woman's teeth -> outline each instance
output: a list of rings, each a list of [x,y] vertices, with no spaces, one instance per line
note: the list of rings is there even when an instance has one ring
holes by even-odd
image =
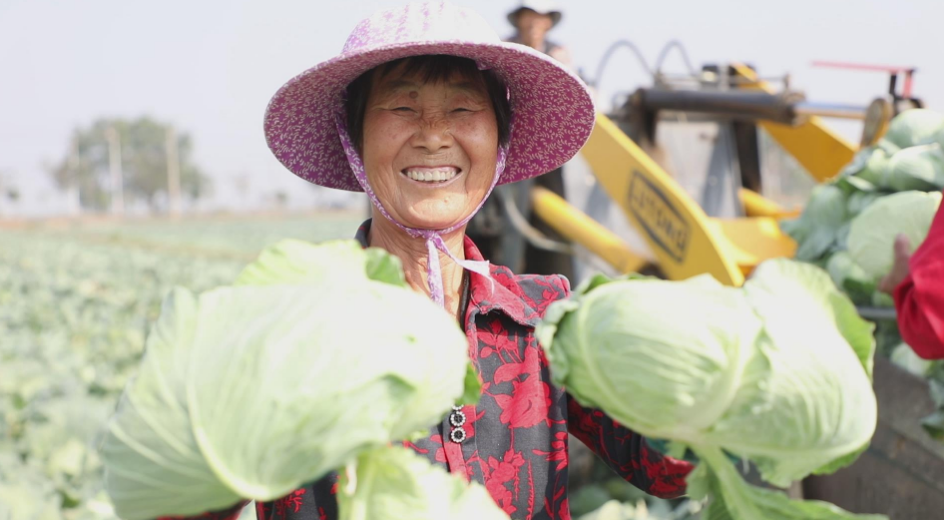
[[[449,168],[451,169],[423,170],[408,170],[404,172],[408,177],[414,180],[424,182],[442,182],[447,181],[456,176],[457,170]]]

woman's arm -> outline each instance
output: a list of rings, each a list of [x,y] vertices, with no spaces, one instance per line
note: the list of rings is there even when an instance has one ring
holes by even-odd
[[[944,358],[944,337],[932,325],[932,319],[926,311],[930,309],[920,303],[920,298],[913,279],[910,275],[894,290],[895,305],[897,312],[898,325],[903,341],[909,345],[917,355],[925,359],[939,359]]]
[[[654,496],[665,499],[676,498],[686,493],[686,485],[685,478],[693,468],[693,464],[666,456],[648,446],[644,437],[620,425],[601,411],[583,407],[567,394],[568,414],[568,428],[570,433],[579,439],[600,457],[620,476],[640,489]]]

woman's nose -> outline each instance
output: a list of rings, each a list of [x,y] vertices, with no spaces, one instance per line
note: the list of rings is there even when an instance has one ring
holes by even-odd
[[[451,125],[441,117],[420,118],[419,124],[412,141],[412,146],[423,148],[429,153],[435,153],[444,148],[448,148],[452,143],[452,132]]]

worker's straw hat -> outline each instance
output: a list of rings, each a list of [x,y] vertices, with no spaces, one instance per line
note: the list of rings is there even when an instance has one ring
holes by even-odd
[[[317,185],[351,191],[364,191],[353,174],[340,138],[337,122],[344,114],[344,97],[347,86],[360,75],[383,63],[406,57],[422,55],[449,55],[474,59],[482,69],[491,69],[506,83],[512,112],[511,135],[506,166],[497,183],[503,184],[527,179],[555,169],[573,157],[587,140],[594,123],[594,108],[584,82],[551,58],[524,45],[503,42],[482,18],[472,11],[443,2],[411,4],[377,13],[359,23],[353,30],[339,55],[303,72],[286,83],[270,101],[265,117],[264,126],[267,143],[277,158],[293,173]]]
[[[552,21],[552,27],[558,24],[562,17],[562,13],[559,9],[554,1],[550,0],[522,0],[519,6],[514,10],[508,13],[507,17],[509,21],[513,26],[517,26],[517,20],[519,15],[523,10],[527,9],[541,14],[550,16]]]

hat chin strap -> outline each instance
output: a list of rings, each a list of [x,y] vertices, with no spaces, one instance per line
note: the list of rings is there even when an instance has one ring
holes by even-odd
[[[463,227],[479,211],[497,184],[505,168],[509,145],[499,146],[495,175],[488,191],[473,212],[459,222],[447,228],[439,230],[412,228],[397,221],[389,214],[368,183],[365,168],[361,159],[352,143],[347,130],[346,117],[342,111],[336,118],[336,124],[339,136],[350,166],[357,180],[373,204],[387,220],[412,237],[424,239],[428,251],[427,266],[427,277],[431,299],[441,307],[445,306],[442,272],[438,252],[442,252],[454,262],[463,268],[485,277],[491,282],[489,262],[458,259],[447,247],[442,236]]]

